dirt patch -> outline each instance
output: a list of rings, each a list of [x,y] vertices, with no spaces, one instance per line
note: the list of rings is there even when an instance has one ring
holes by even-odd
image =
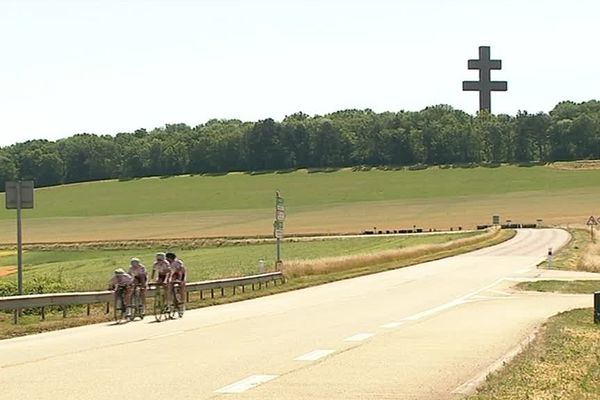
[[[4,267],[0,267],[0,277],[8,276],[17,272],[17,268],[14,266],[6,266]]]
[[[558,162],[552,163],[548,165],[552,168],[566,170],[600,170],[600,160],[580,160],[582,161],[564,162]]]

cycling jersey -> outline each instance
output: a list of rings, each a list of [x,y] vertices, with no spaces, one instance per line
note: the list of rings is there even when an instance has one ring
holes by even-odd
[[[130,274],[127,273],[123,274],[114,275],[109,284],[110,289],[122,288],[127,287],[133,284],[134,279]]]
[[[181,260],[177,259],[174,259],[170,264],[170,270],[171,274],[170,279],[172,281],[178,281],[185,282],[186,278],[186,269],[184,264]]]
[[[160,283],[164,283],[166,280],[169,274],[170,270],[170,266],[168,261],[166,260],[157,260],[153,265],[153,277],[156,272],[158,273],[157,278],[157,282]]]
[[[130,268],[128,273],[134,278],[136,284],[140,285],[145,286],[145,285],[147,281],[147,274],[145,266],[141,264],[139,264],[136,266],[132,265]]]

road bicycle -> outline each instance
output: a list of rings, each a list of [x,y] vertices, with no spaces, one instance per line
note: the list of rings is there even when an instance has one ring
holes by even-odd
[[[116,288],[116,292],[114,308],[114,319],[118,324],[128,321],[128,316],[127,311],[128,311],[125,300],[126,292],[126,287],[120,286]]]
[[[145,314],[145,305],[142,299],[142,294],[143,286],[135,284],[133,289],[132,298],[131,313],[129,317],[130,321],[136,320],[134,318],[139,318],[143,321]]]
[[[149,284],[157,289],[154,297],[153,312],[156,321],[161,322],[167,319],[173,319],[177,316],[182,317],[185,309],[185,305],[177,289],[180,285],[176,283],[170,286],[164,283],[157,282]],[[167,291],[171,286],[173,291],[171,296],[167,296]],[[170,297],[170,301],[166,298]]]

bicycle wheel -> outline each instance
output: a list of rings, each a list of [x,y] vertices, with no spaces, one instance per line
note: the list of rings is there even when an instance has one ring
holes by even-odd
[[[114,310],[114,320],[119,324],[125,321],[126,317],[126,310],[124,300],[124,290],[120,289],[117,290],[119,290],[115,301]]]
[[[138,307],[140,300],[139,288],[135,287],[132,295],[130,309],[129,308],[129,313],[127,314],[129,321],[134,321],[136,317],[137,315],[138,317]]]
[[[169,305],[168,306],[168,317],[171,319],[175,319],[178,315],[178,311],[177,313],[179,303],[178,301],[177,294],[177,290],[175,286],[176,285],[172,285],[171,300]]]
[[[155,319],[158,323],[164,321],[167,317],[166,312],[165,314],[166,305],[164,288],[157,286],[156,294],[154,300],[154,304],[153,311]]]

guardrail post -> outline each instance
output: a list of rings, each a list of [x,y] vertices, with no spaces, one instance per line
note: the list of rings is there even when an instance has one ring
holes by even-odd
[[[225,296],[224,295],[224,287],[219,288],[221,289],[221,297]]]
[[[594,323],[596,324],[600,324],[600,291],[598,291],[594,293]]]
[[[203,300],[203,291],[201,288],[200,293],[200,300]]]
[[[234,284],[233,289],[233,295],[237,294],[236,293],[236,287]]]
[[[214,289],[211,288],[211,299],[214,299]]]
[[[67,314],[67,307],[69,306],[61,306],[63,313],[63,318],[66,318]]]
[[[243,285],[241,286],[242,290],[242,293],[245,293],[245,285]]]
[[[87,304],[87,316],[90,316],[90,304]]]
[[[190,292],[186,291],[186,302],[189,303],[190,301]]]
[[[41,318],[43,322],[45,319],[45,307],[41,307]]]
[[[110,302],[107,302],[106,305],[106,309],[105,313],[108,314],[110,313]]]
[[[14,310],[14,324],[18,324],[19,316],[19,312],[18,310]]]

